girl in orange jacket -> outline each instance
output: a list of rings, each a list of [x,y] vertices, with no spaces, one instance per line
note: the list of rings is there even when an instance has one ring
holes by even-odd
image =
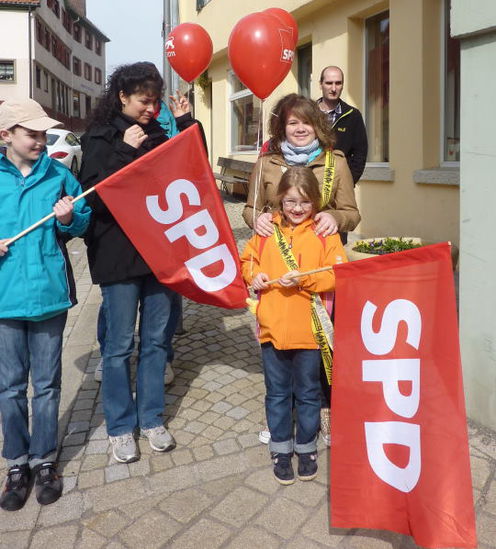
[[[312,325],[312,313],[316,312],[320,293],[332,291],[335,285],[334,272],[330,270],[303,276],[298,273],[346,261],[344,249],[337,234],[324,237],[315,235],[314,217],[319,211],[321,199],[318,181],[309,167],[291,167],[284,173],[278,186],[277,199],[280,211],[273,216],[274,234],[269,237],[253,236],[247,244],[241,258],[243,277],[259,294],[257,315],[266,389],[266,413],[271,436],[269,447],[274,464],[274,475],[281,484],[291,484],[295,481],[291,459],[294,451],[298,456],[298,477],[302,480],[312,480],[317,474],[316,440],[319,427],[321,402],[319,377],[321,352]],[[293,440],[293,394],[297,413],[296,436]],[[268,281],[274,279],[278,282],[268,285]]]

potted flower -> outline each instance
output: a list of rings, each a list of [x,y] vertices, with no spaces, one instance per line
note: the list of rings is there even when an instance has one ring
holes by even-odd
[[[362,259],[416,248],[435,243],[416,237],[392,237],[369,238],[356,241],[346,245],[346,250],[349,260],[353,261]],[[456,268],[458,257],[458,248],[450,243],[453,269]]]

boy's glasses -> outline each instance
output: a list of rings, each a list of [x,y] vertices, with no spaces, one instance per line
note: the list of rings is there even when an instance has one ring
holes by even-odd
[[[289,209],[293,209],[297,207],[298,206],[302,208],[304,210],[308,210],[312,208],[312,202],[310,201],[298,201],[291,199],[283,199],[282,202],[285,207]]]

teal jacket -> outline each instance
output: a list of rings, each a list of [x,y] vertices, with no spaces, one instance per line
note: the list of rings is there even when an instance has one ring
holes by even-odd
[[[7,254],[0,258],[0,318],[27,320],[43,320],[66,310],[76,303],[74,279],[64,242],[73,236],[82,236],[89,223],[91,211],[85,200],[81,199],[75,203],[72,223],[67,226],[61,225],[54,217],[10,245]],[[77,196],[82,192],[79,183],[65,166],[43,153],[35,163],[31,173],[26,177],[2,154],[0,154],[0,239],[6,239],[14,236],[52,212],[57,200],[66,195]]]

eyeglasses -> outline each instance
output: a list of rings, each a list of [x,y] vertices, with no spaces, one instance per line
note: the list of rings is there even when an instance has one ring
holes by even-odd
[[[303,210],[307,210],[311,209],[313,205],[311,201],[298,201],[291,199],[283,199],[282,202],[285,207],[289,209],[293,209],[297,207],[298,206],[302,208]]]

